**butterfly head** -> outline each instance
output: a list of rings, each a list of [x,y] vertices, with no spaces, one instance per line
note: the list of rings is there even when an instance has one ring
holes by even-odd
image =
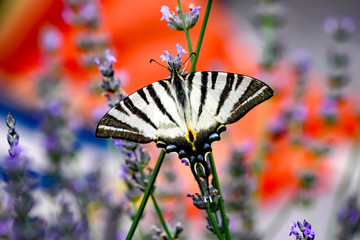
[[[168,67],[168,69],[171,73],[172,75],[177,73],[184,72],[182,71],[181,70],[182,66],[183,66],[181,57],[183,53],[186,53],[186,50],[182,48],[183,47],[179,44],[176,44],[177,54],[175,57],[172,55],[166,50],[164,50],[164,54],[160,56],[163,61],[165,61]]]

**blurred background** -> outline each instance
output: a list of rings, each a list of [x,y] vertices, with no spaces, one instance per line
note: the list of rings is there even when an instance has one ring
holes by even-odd
[[[13,212],[26,214],[33,225],[32,230],[18,230],[24,234],[52,239],[124,239],[131,223],[130,218],[136,209],[141,192],[134,172],[129,171],[129,165],[138,155],[144,162],[144,171],[154,166],[160,151],[153,143],[137,146],[126,143],[95,138],[94,133],[98,122],[116,97],[101,88],[102,76],[94,62],[95,57],[104,62],[106,48],[117,60],[114,64],[115,79],[120,80],[120,95],[129,94],[153,82],[168,77],[168,71],[148,61],[153,58],[159,62],[164,49],[176,55],[175,44],[179,43],[187,50],[184,32],[169,29],[166,21],[161,21],[160,7],[167,4],[174,12],[177,1],[154,0],[141,2],[121,0],[66,0],[8,1],[0,1],[0,120],[0,147],[2,184],[0,218],[2,239],[7,239],[11,230]],[[311,223],[317,239],[360,239],[359,164],[359,145],[360,89],[358,68],[360,64],[359,3],[355,1],[288,1],[272,0],[246,1],[224,0],[214,1],[197,66],[197,71],[226,71],[252,76],[264,81],[274,89],[275,96],[254,109],[238,122],[228,127],[221,140],[213,144],[213,152],[230,222],[233,239],[295,239],[289,233],[292,222],[307,220]],[[169,154],[162,167],[155,192],[166,220],[175,232],[180,221],[184,230],[180,235],[180,239],[216,239],[205,227],[204,213],[192,205],[192,200],[185,195],[199,191],[188,167],[184,166],[175,154]],[[11,186],[7,134],[9,129],[5,123],[9,112],[16,120],[16,130],[20,137],[21,161],[25,163],[18,169],[29,186],[18,193]],[[137,234],[139,240],[154,235],[160,239],[161,226],[150,202]],[[181,1],[185,12],[191,2],[201,7],[199,22],[189,32],[195,49],[207,1]],[[19,194],[25,194],[30,204],[20,210],[11,206]],[[160,231],[154,231],[150,225],[157,225]]]

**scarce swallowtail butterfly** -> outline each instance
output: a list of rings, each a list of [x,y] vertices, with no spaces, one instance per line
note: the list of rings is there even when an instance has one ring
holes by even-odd
[[[273,91],[268,85],[254,78],[238,74],[212,71],[206,72],[194,72],[186,74],[181,70],[182,64],[181,59],[182,49],[178,44],[178,55],[174,57],[166,51],[162,58],[166,61],[171,74],[170,78],[155,82],[137,91],[125,98],[108,111],[98,124],[95,135],[100,138],[107,138],[122,139],[139,143],[155,142],[157,147],[165,149],[167,153],[176,152],[180,159],[186,159],[190,165],[192,171],[195,175],[195,167],[198,162],[203,169],[208,169],[204,163],[207,153],[211,152],[211,144],[215,141],[220,140],[220,133],[224,131],[226,125],[236,122],[257,105],[273,96]],[[206,177],[210,176],[206,172]]]

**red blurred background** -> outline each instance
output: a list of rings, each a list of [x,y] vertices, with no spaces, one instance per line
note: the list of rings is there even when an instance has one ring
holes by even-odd
[[[86,60],[103,56],[105,49],[109,48],[118,61],[114,64],[115,73],[123,73],[124,80],[122,86],[127,93],[131,93],[148,84],[166,77],[168,72],[159,66],[148,63],[151,58],[158,60],[163,50],[168,50],[175,55],[175,44],[179,43],[187,50],[184,32],[170,30],[161,18],[160,7],[165,4],[173,9],[177,1],[144,1],[104,0],[97,2],[99,26],[94,29],[69,24],[64,21],[64,2],[53,0],[21,1],[1,1],[0,36],[0,87],[1,115],[5,116],[11,109],[24,114],[23,124],[27,125],[26,117],[35,118],[31,110],[37,108],[39,101],[36,92],[36,77],[48,71],[49,62],[55,63],[61,75],[64,92],[59,94],[68,99],[71,114],[75,114],[82,124],[84,131],[93,132],[97,124],[98,116],[94,117],[95,108],[105,113],[105,97],[91,91],[92,84],[101,81],[101,76],[95,64],[86,64]],[[328,161],[320,160],[307,149],[292,144],[288,135],[272,139],[264,133],[270,119],[275,118],[283,109],[284,102],[288,102],[294,92],[296,74],[289,56],[285,56],[274,69],[264,74],[264,70],[259,63],[262,39],[252,39],[254,30],[249,30],[248,16],[234,16],[234,9],[227,8],[232,2],[214,1],[197,66],[197,70],[227,71],[253,76],[269,82],[275,89],[275,95],[273,99],[258,106],[237,123],[229,126],[221,141],[214,144],[214,156],[219,169],[224,170],[227,161],[231,156],[231,152],[245,140],[255,141],[254,156],[264,138],[273,144],[261,163],[262,169],[258,174],[256,193],[262,203],[272,203],[296,193],[300,183],[298,173],[301,169],[315,171],[319,184],[313,194],[323,194],[330,189],[333,182],[331,176],[338,173]],[[312,70],[307,81],[311,83],[304,97],[304,102],[308,109],[308,118],[304,124],[303,131],[308,135],[336,146],[348,146],[349,142],[358,135],[359,127],[355,101],[352,95],[339,104],[340,118],[336,125],[328,125],[321,115],[321,104],[326,93],[325,77],[321,70]],[[40,43],[41,32],[47,27],[55,27],[61,34],[61,48],[50,56],[45,54]],[[76,44],[81,36],[101,37],[105,38],[106,45],[87,50],[82,49]],[[201,20],[190,32],[194,49],[201,26]],[[179,173],[191,179],[190,171],[178,163]],[[200,20],[205,10],[206,1],[197,0],[195,4],[202,6]],[[154,152],[152,164],[154,164],[157,152],[152,143],[148,148]],[[185,10],[191,1],[181,1]],[[220,171],[220,180],[226,178],[226,172]],[[190,191],[196,191],[195,187],[189,186]]]

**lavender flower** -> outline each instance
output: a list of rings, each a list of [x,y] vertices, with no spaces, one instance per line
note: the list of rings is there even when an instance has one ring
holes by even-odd
[[[99,59],[95,58],[94,62],[98,67],[100,72],[103,76],[102,82],[99,86],[106,91],[102,93],[108,99],[107,104],[110,107],[112,107],[121,100],[125,97],[125,94],[120,87],[120,79],[118,78],[115,79],[114,74],[113,67],[113,63],[117,61],[115,57],[114,56],[110,54],[110,50],[108,48],[105,53],[105,61],[101,64]]]
[[[28,168],[28,160],[23,156],[22,156],[18,145],[19,143],[19,135],[15,129],[16,122],[9,112],[6,123],[8,127],[8,140],[10,147],[9,152],[9,156],[2,165],[1,172],[2,179],[6,183],[5,190],[10,197],[11,205],[11,214],[13,218],[12,231],[11,239],[42,239],[44,235],[44,223],[40,218],[32,217],[28,214],[35,204],[35,202],[32,196],[31,192],[36,184]]]
[[[311,227],[310,223],[305,220],[301,224],[298,220],[297,223],[297,225],[294,221],[292,225],[290,225],[290,232],[289,236],[294,235],[296,238],[296,240],[314,240],[315,238],[315,233],[311,231]],[[299,228],[300,232],[297,230],[297,226]]]
[[[9,112],[6,122],[6,124],[9,129],[8,131],[7,138],[10,148],[8,151],[9,154],[11,158],[14,158],[19,157],[20,151],[19,146],[18,148],[19,139],[19,135],[16,131],[15,127],[16,123],[15,119],[12,117],[10,113]]]
[[[290,232],[289,236],[293,235],[297,237],[295,238],[298,240],[300,235],[298,231],[297,230],[297,226],[295,222],[294,221],[292,225],[290,225],[291,230],[290,228]]]
[[[161,7],[162,18],[159,20],[164,20],[168,22],[168,27],[175,30],[179,30],[181,31],[185,29],[185,28],[190,29],[195,25],[199,18],[201,6],[195,7],[195,5],[194,4],[190,4],[189,7],[190,12],[184,12],[185,27],[182,20],[180,14],[179,8],[176,8],[177,15],[172,10],[171,12],[169,7],[165,5]]]
[[[97,58],[94,59],[94,62],[98,67],[101,73],[104,77],[112,77],[114,73],[113,70],[113,62],[115,62],[117,61],[115,57],[114,56],[110,54],[110,50],[108,48],[105,52],[105,59],[106,59],[103,64],[101,64],[99,59]]]
[[[186,50],[182,48],[183,47],[179,44],[176,44],[177,54],[175,57],[171,55],[168,51],[169,50],[164,50],[164,54],[160,56],[161,60],[166,62],[168,66],[168,70],[171,72],[173,70],[180,70],[182,66],[182,60],[181,58],[183,53],[186,53]]]
[[[199,193],[195,193],[195,195],[188,193],[187,196],[192,198],[194,206],[201,210],[205,209],[209,206],[213,211],[217,211],[219,208],[218,204],[220,197],[218,194],[218,190],[216,189],[211,185],[209,187],[209,196],[204,196]]]

